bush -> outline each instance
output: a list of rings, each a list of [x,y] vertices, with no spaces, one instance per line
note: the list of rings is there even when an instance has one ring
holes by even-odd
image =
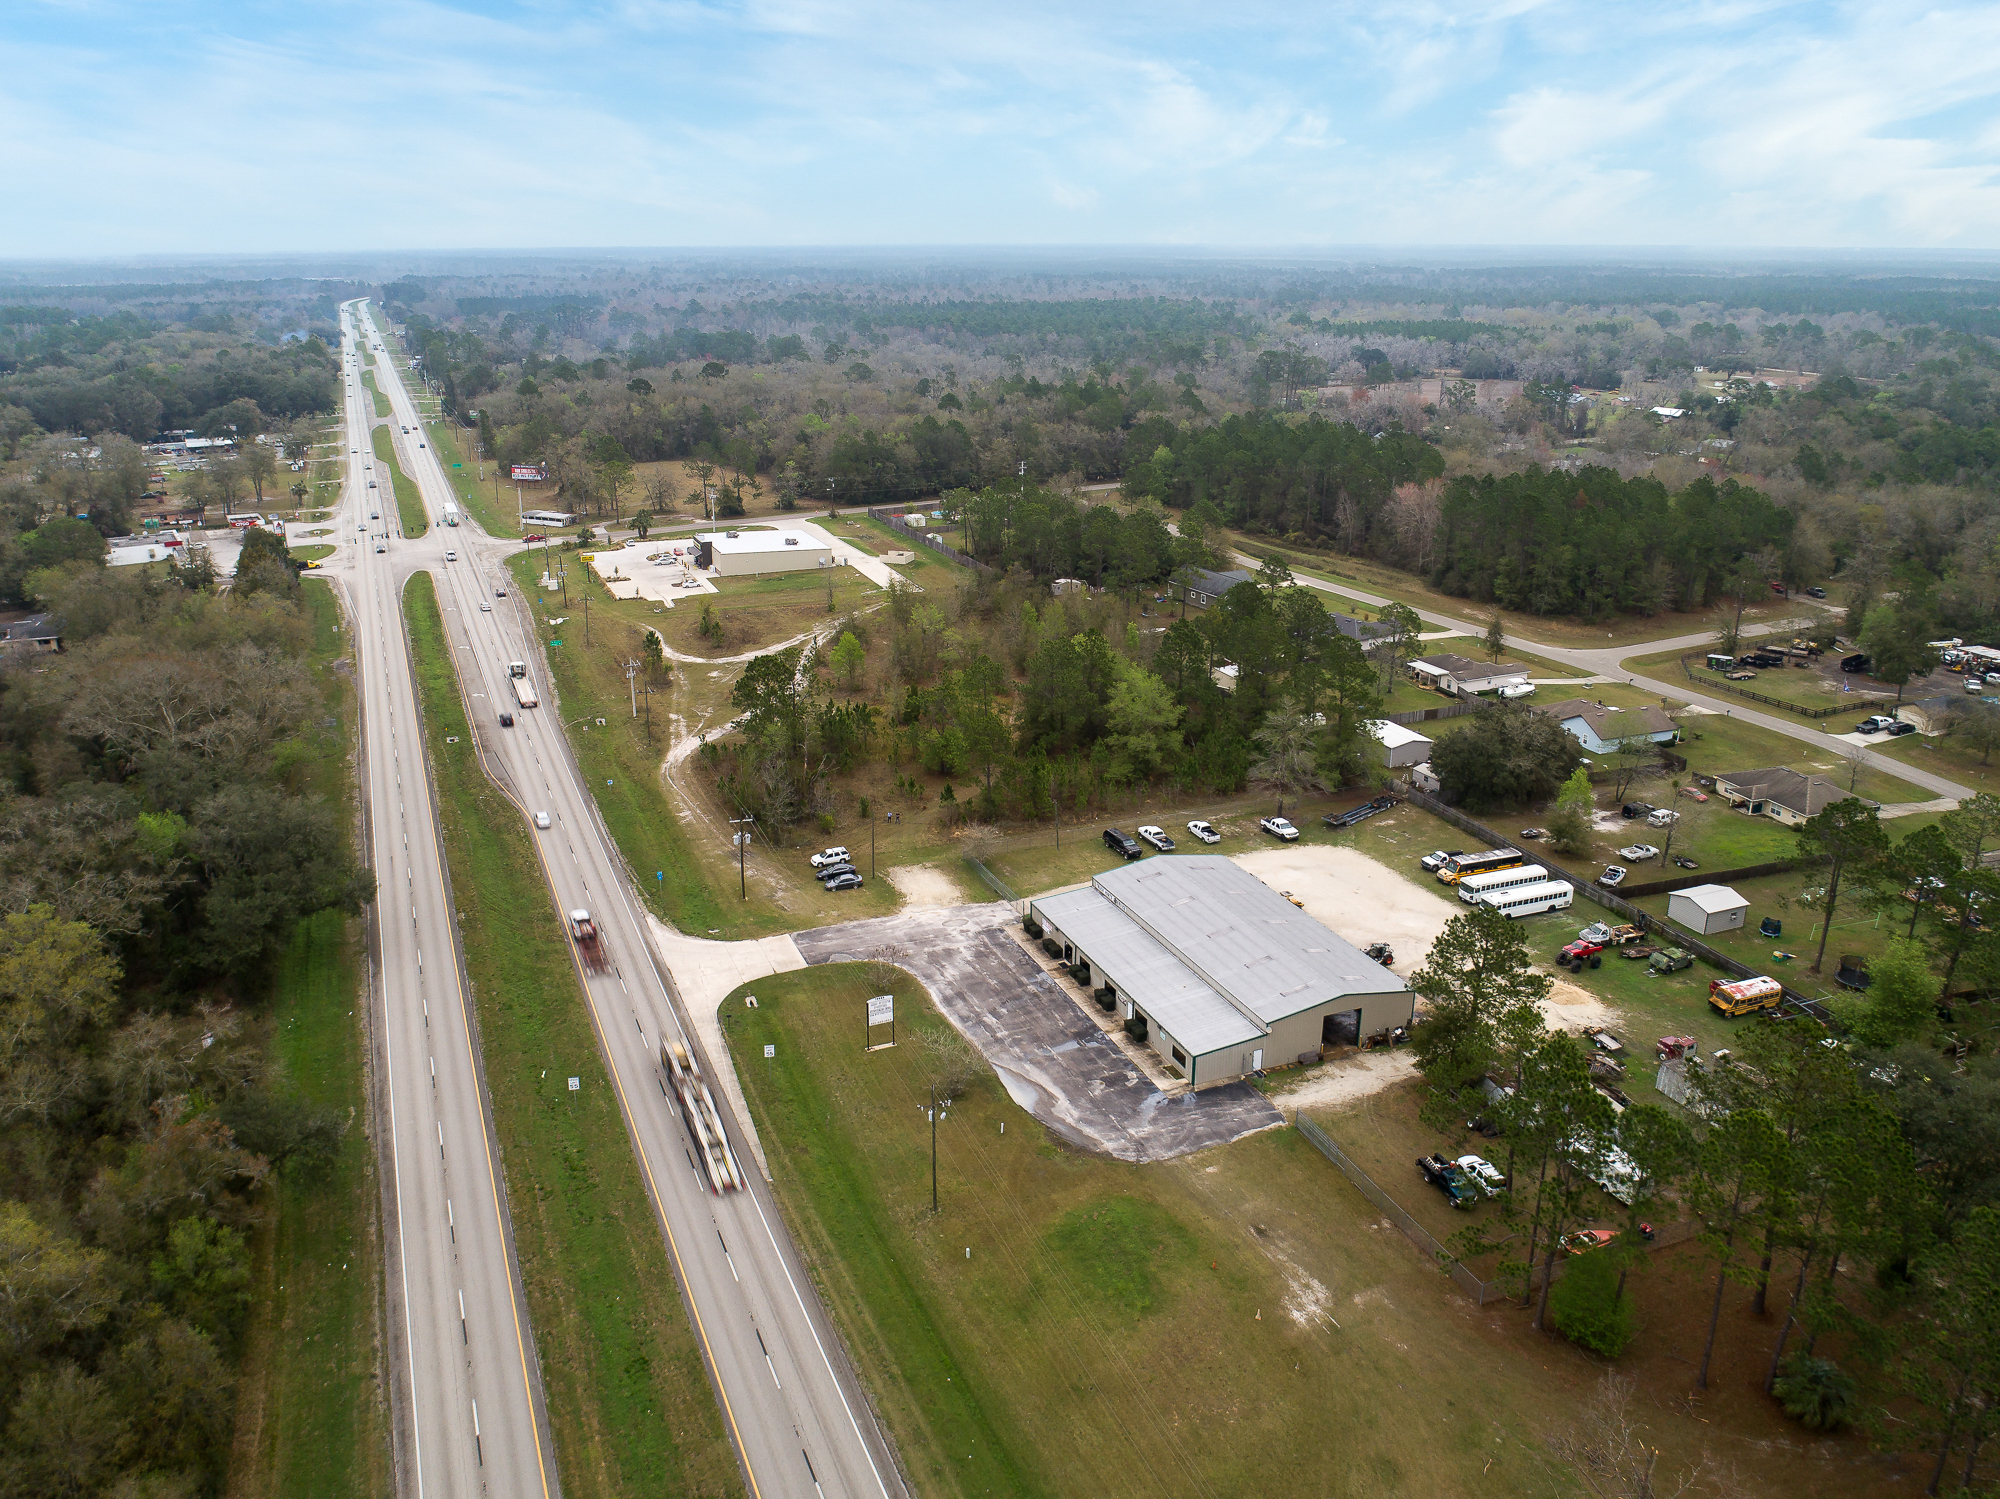
[[[1569,1260],[1564,1275],[1550,1290],[1550,1308],[1558,1329],[1573,1342],[1607,1357],[1619,1357],[1636,1334],[1636,1317],[1632,1299],[1618,1295],[1620,1267],[1615,1254],[1601,1249]]]
[[[1042,948],[1047,955],[1053,958],[1060,958],[1062,954],[1062,946],[1051,937],[1044,937],[1041,942]]]
[[[1044,928],[1031,915],[1023,918],[1023,928],[1030,940],[1038,940],[1044,937]]]
[[[1811,1429],[1831,1431],[1850,1425],[1856,1401],[1855,1381],[1831,1361],[1809,1356],[1801,1352],[1786,1359],[1773,1388],[1785,1412]]]

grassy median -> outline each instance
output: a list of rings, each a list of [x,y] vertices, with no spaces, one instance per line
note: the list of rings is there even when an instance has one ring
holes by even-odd
[[[385,426],[372,429],[372,447],[376,459],[385,466],[391,479],[403,536],[408,537],[421,536],[428,530],[429,520],[418,487],[401,470],[394,455],[393,441]]]
[[[675,1284],[656,1216],[644,1194],[633,1151],[524,822],[480,770],[430,577],[413,578],[405,600],[440,817],[498,1137],[502,1141],[515,1238],[543,1373],[562,1486],[571,1499],[600,1495],[740,1493],[739,1471]],[[582,1078],[580,1092],[566,1090],[569,1076]]]

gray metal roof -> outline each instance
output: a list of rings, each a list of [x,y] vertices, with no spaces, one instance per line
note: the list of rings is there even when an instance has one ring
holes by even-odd
[[[1404,981],[1224,855],[1175,855],[1126,864],[1094,877],[1091,888],[1034,902],[1048,923],[1119,978],[1161,1026],[1198,1054],[1267,1034],[1272,1023],[1346,996],[1408,992]]]
[[[1266,1031],[1206,984],[1159,941],[1095,889],[1088,887],[1032,902],[1046,924],[1059,931],[1097,966],[1100,977],[1111,977],[1163,1029],[1196,1057],[1258,1040]]]

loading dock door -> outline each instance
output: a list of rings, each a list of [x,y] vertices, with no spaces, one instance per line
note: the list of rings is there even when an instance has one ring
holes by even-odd
[[[1358,1045],[1361,1016],[1359,1008],[1350,1011],[1330,1013],[1323,1020],[1321,1046]]]

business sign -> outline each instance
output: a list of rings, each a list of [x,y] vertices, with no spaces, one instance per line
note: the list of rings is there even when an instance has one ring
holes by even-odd
[[[547,479],[546,469],[538,465],[523,465],[517,464],[511,466],[511,478],[517,482],[543,482]]]
[[[894,995],[883,995],[870,998],[867,1003],[868,1026],[872,1026],[893,1024],[894,1019]]]

